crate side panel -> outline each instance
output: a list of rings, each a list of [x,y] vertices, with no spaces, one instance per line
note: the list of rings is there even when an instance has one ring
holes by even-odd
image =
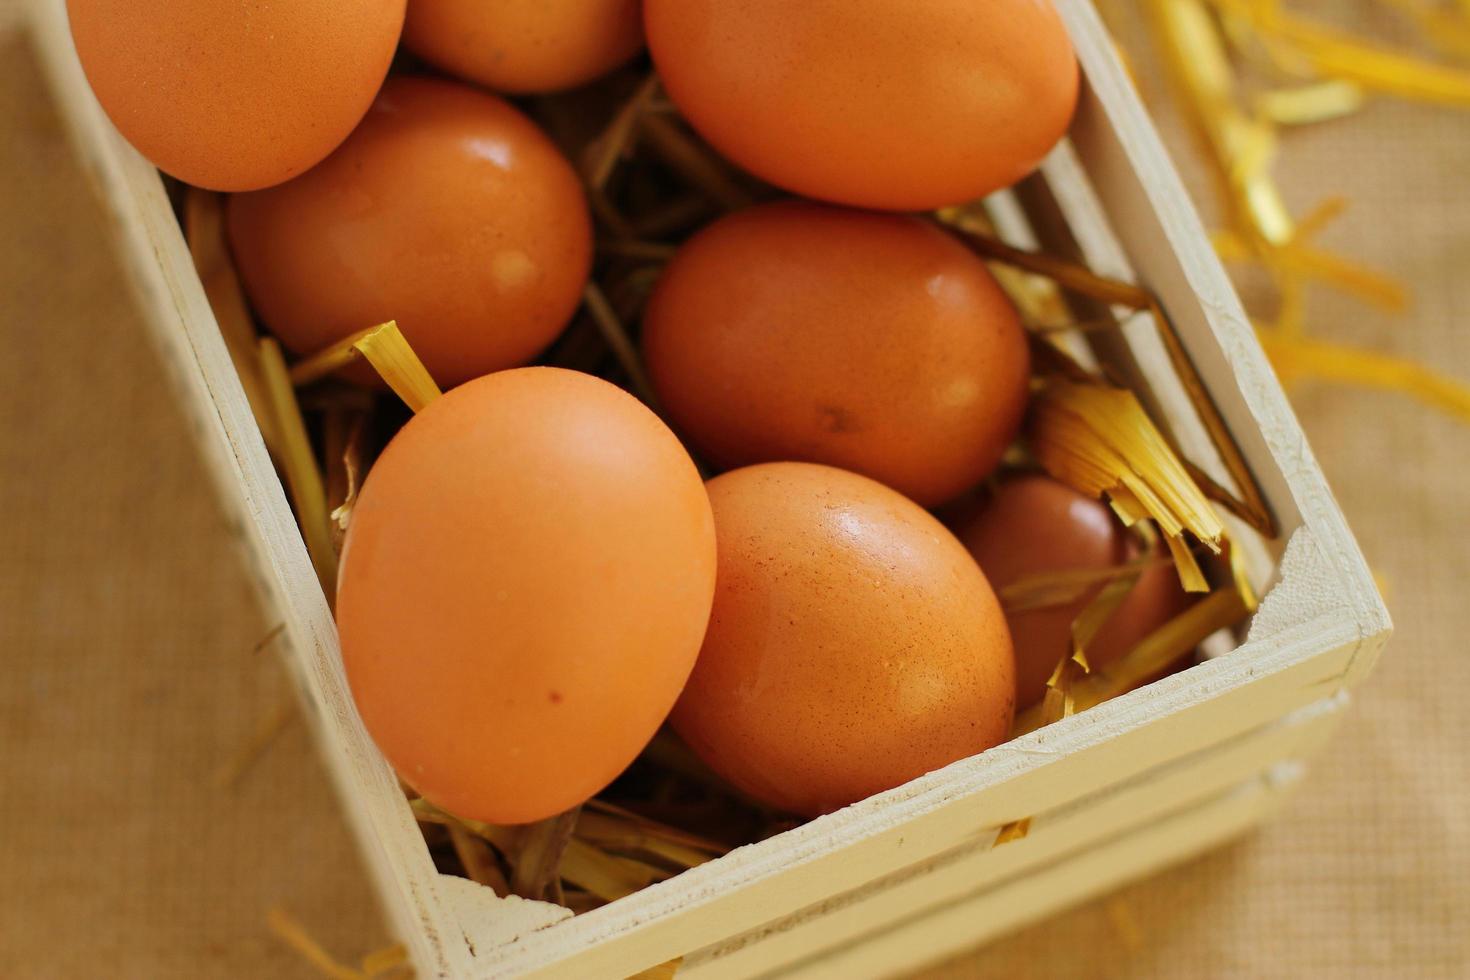
[[[816,980],[840,976],[846,980],[897,976],[971,948],[1151,874],[1238,837],[1262,821],[1278,806],[1286,790],[1274,780],[1258,780],[1249,786],[1102,847],[1005,884],[898,923],[868,941],[844,947],[832,954],[807,961],[773,975],[788,980]]]
[[[688,956],[679,975],[700,980],[729,980],[772,972],[823,949],[879,932],[890,922],[943,906],[957,897],[1010,882],[1031,871],[1108,844],[1110,840],[1193,808],[1252,779],[1282,760],[1299,760],[1314,754],[1337,728],[1349,700],[1341,694],[1279,722],[1151,772],[1126,785],[1035,818],[1027,838],[993,849],[991,834],[974,845],[947,854],[724,943]]]

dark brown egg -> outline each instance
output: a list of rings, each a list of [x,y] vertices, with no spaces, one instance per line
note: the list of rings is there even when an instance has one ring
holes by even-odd
[[[1046,475],[1028,475],[1006,479],[977,510],[956,522],[956,534],[975,557],[998,593],[1030,576],[1070,570],[1101,570],[1128,561],[1137,553],[1107,504],[1079,493]],[[1171,564],[1165,563],[1148,568],[1087,650],[1090,665],[1096,669],[1117,661],[1151,632],[1182,611],[1190,603]],[[1018,708],[1026,708],[1043,698],[1046,682],[1060,661],[1071,652],[1071,623],[1100,589],[1099,585],[1069,604],[1007,613],[1017,661]]]

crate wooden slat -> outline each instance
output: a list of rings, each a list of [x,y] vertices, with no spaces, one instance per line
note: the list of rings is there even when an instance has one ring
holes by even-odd
[[[1204,805],[1254,782],[1265,768],[1302,759],[1316,751],[1337,727],[1349,701],[1344,693],[1209,750],[1176,760],[1131,782],[1034,818],[1028,836],[992,852],[995,828],[976,829],[968,844],[848,893],[834,896],[785,918],[685,957],[680,976],[695,980],[725,980],[764,975],[784,965],[812,956],[812,950],[836,949],[883,931],[894,923],[952,903],[955,896],[994,891],[1060,861],[1071,861],[1129,834]],[[1084,890],[1065,881],[1050,899],[1081,900]]]
[[[90,94],[71,49],[62,0],[37,0],[31,22],[78,149],[111,212],[114,233],[142,307],[267,601],[284,623],[291,663],[318,740],[391,922],[424,976],[620,976],[687,955],[687,975],[717,977],[792,970],[794,975],[878,975],[978,940],[1236,834],[1264,814],[1290,783],[1291,766],[1317,748],[1343,709],[1343,691],[1372,668],[1390,625],[1366,567],[1171,166],[1087,0],[1057,0],[1078,49],[1086,83],[1070,140],[1047,160],[1043,175],[1088,263],[1110,274],[1135,277],[1158,295],[1283,529],[1279,543],[1253,542],[1258,578],[1272,586],[1244,641],[1235,651],[1067,720],[575,918],[549,904],[509,900],[436,871],[393,774],[367,737],[346,690],[333,621],[156,172],[117,135]],[[1170,420],[1186,453],[1208,468],[1216,457],[1149,329],[1129,327],[1129,370]],[[991,851],[989,841],[1004,822],[1035,816],[1033,836]]]
[[[791,980],[820,980],[895,976],[925,963],[938,960],[1033,922],[1125,883],[1146,876],[1210,847],[1229,841],[1271,813],[1300,778],[1299,770],[1290,767],[1264,775],[1226,795],[993,889],[962,897],[915,918],[900,919],[865,940],[793,964],[780,975]]]

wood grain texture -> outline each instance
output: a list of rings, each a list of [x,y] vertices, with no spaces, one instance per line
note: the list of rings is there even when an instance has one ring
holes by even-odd
[[[1200,849],[1218,845],[1249,829],[1277,808],[1299,777],[1297,770],[1289,769],[1261,778],[1237,790],[998,887],[981,891],[913,918],[899,920],[836,954],[808,960],[781,975],[795,979],[884,977],[901,975],[913,967],[1054,913],[1060,908],[1155,871]],[[1060,907],[1056,896],[1066,896]]]

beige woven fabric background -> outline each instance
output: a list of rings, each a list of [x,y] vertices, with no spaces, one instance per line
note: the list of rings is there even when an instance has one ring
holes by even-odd
[[[314,976],[266,932],[265,909],[279,903],[340,955],[355,957],[388,941],[303,727],[295,723],[231,786],[219,779],[286,697],[272,654],[254,649],[268,628],[227,545],[223,519],[127,299],[87,184],[72,161],[31,55],[19,35],[2,31],[11,0],[0,1],[0,667],[0,978]],[[1397,396],[1315,387],[1295,394],[1306,428],[1370,559],[1386,581],[1399,633],[1337,741],[1281,817],[1245,841],[929,972],[928,977],[1458,977],[1470,974],[1470,763],[1470,723],[1462,707],[1470,677],[1464,489],[1470,473],[1470,431]],[[1408,318],[1384,317],[1322,291],[1311,296],[1312,322],[1335,338],[1417,357],[1470,382],[1470,196],[1470,116],[1381,102],[1351,120],[1290,134],[1282,177],[1292,203],[1307,206],[1329,191],[1350,194],[1354,208],[1325,241],[1412,283],[1418,305]]]

